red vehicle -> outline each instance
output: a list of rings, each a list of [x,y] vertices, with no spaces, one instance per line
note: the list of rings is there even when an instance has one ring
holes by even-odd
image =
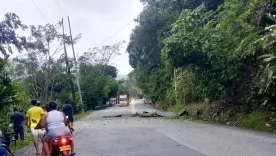
[[[129,104],[129,94],[127,93],[118,93],[117,96],[117,104],[120,104],[120,106],[128,106]]]

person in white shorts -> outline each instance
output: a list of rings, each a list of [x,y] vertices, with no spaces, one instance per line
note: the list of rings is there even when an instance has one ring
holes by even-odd
[[[35,140],[40,140],[41,141],[42,140],[45,133],[45,131],[41,129],[34,129],[34,127],[31,127],[31,131],[32,135]]]
[[[40,121],[42,116],[44,112],[43,110],[39,105],[36,100],[32,100],[31,102],[33,106],[28,110],[26,116],[27,120],[27,125],[30,129],[33,136],[33,140],[36,151],[36,155],[40,155],[39,142],[37,141],[42,141],[43,137],[45,133],[46,132],[40,129],[35,129],[35,128]]]

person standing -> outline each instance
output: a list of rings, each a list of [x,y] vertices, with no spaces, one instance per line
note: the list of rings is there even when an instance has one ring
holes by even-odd
[[[39,144],[38,140],[42,141],[44,135],[44,131],[43,131],[40,129],[35,129],[35,128],[40,121],[42,116],[44,112],[42,108],[38,106],[41,105],[37,103],[37,100],[33,100],[35,99],[31,100],[32,107],[28,110],[26,116],[27,120],[27,125],[31,132],[33,136],[33,140],[36,151],[36,155],[40,155]]]
[[[70,105],[68,100],[65,100],[64,105],[62,111],[65,115],[67,118],[68,116],[67,120],[68,128],[69,126],[70,130],[74,130],[73,127],[73,108],[71,104]]]
[[[23,145],[24,141],[24,127],[23,125],[24,117],[23,113],[19,112],[17,108],[14,108],[14,112],[12,116],[11,117],[11,123],[13,123],[13,126],[15,135],[15,139],[18,140],[18,133],[20,136],[21,142]]]

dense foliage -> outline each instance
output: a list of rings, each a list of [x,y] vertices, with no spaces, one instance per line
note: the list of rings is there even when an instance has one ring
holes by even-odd
[[[0,63],[0,112],[1,110],[0,117],[0,127],[8,121],[5,120],[9,118],[9,114],[6,113],[10,110],[10,106],[19,104],[19,101],[23,98],[20,96],[24,94],[24,92],[19,92],[22,88],[18,85],[14,84],[8,74],[9,73],[6,67],[8,63],[8,59],[11,53],[13,53],[12,48],[14,46],[16,50],[21,51],[24,49],[24,44],[26,40],[25,37],[21,36],[16,33],[16,30],[20,29],[23,30],[27,27],[26,26],[22,24],[18,16],[14,14],[10,13],[7,13],[4,20],[0,22],[0,51],[2,55],[1,54]]]
[[[130,63],[134,69],[135,77],[138,85],[146,95],[154,101],[166,101],[169,105],[177,103],[186,104],[193,102],[198,102],[206,98],[214,101],[218,101],[225,106],[231,106],[236,105],[247,106],[248,111],[256,108],[265,107],[270,108],[275,107],[275,40],[275,9],[276,3],[269,0],[245,0],[241,1],[237,0],[217,0],[209,1],[201,0],[195,1],[179,0],[173,1],[165,0],[161,1],[157,0],[144,0],[145,8],[139,16],[137,20],[138,26],[133,30],[127,50],[130,58]],[[176,71],[174,79],[174,70]]]
[[[96,106],[104,104],[108,99],[112,97],[116,97],[119,85],[115,79],[113,78],[114,74],[112,71],[111,74],[109,74],[102,70],[102,69],[107,69],[111,67],[116,68],[112,66],[106,66],[106,68],[104,68],[101,66],[102,68],[98,68],[98,65],[88,64],[81,64],[80,67],[80,78],[83,97],[83,100],[85,105],[87,109],[94,109]]]

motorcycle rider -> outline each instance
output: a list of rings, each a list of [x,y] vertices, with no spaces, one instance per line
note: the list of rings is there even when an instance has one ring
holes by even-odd
[[[64,104],[65,103],[62,109],[62,111],[65,115],[65,116],[69,117],[67,119],[68,126],[70,130],[70,131],[74,131],[73,126],[73,108],[71,104],[70,105],[68,100],[65,100]]]
[[[53,101],[49,103],[49,112],[44,114],[42,117],[41,122],[41,126],[42,128],[46,128],[47,126],[47,134],[44,136],[43,140],[43,144],[46,155],[46,156],[50,156],[49,143],[54,139],[63,136],[72,136],[69,130],[65,125],[67,120],[63,112],[57,111],[57,103]],[[73,143],[71,146],[71,155],[75,155]]]

